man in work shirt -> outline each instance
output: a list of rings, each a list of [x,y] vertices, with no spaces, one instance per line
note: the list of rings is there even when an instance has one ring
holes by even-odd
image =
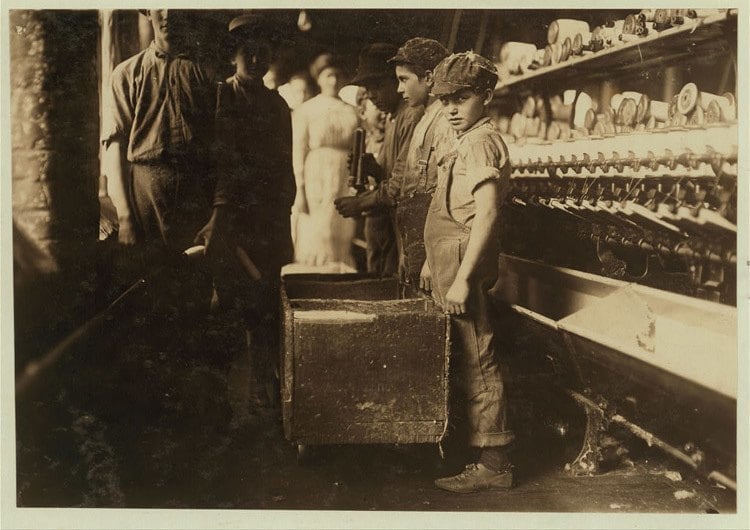
[[[405,156],[415,125],[421,116],[422,106],[408,106],[396,90],[398,85],[393,69],[388,63],[388,59],[396,53],[397,46],[385,43],[376,43],[366,47],[360,52],[357,73],[351,83],[365,88],[367,96],[378,109],[387,114],[384,137],[377,160],[371,155],[366,155],[363,161],[363,171],[384,186],[392,177],[398,160]],[[365,220],[365,236],[367,243],[367,270],[383,276],[392,276],[397,273],[398,263],[398,249],[391,212],[376,209],[367,213]]]
[[[402,281],[415,287],[419,285],[420,270],[425,260],[423,236],[425,218],[437,180],[437,153],[443,150],[446,143],[450,144],[454,134],[449,125],[440,113],[440,104],[429,94],[432,87],[432,72],[439,62],[448,55],[447,50],[436,40],[418,37],[408,40],[388,61],[395,69],[399,92],[408,105],[414,108],[425,106],[425,111],[415,128],[406,156],[388,181],[372,192],[362,194],[358,197],[337,199],[336,204],[341,215],[352,217],[372,208],[395,208],[397,232],[399,237],[399,276]]]
[[[161,9],[139,11],[150,20],[154,33],[154,39],[148,48],[118,65],[112,73],[112,105],[104,118],[102,141],[106,148],[105,161],[109,194],[117,210],[119,225],[118,240],[125,245],[144,244],[149,248],[183,251],[194,243],[196,236],[208,219],[212,184],[209,178],[209,151],[213,124],[214,91],[211,80],[186,44],[184,21],[175,11]]]

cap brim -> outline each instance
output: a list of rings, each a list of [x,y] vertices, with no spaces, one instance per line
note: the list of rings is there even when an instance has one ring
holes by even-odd
[[[391,64],[394,63],[411,63],[411,62],[407,57],[400,53],[398,53],[386,61]]]
[[[462,84],[458,84],[447,82],[435,82],[432,88],[431,93],[432,95],[437,97],[452,94],[461,90],[469,88],[472,88],[472,85]]]

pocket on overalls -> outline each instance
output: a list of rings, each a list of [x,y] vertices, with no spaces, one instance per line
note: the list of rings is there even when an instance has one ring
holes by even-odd
[[[441,298],[444,297],[455,279],[461,262],[461,240],[452,238],[439,240],[434,248],[434,266],[435,270],[431,271]]]

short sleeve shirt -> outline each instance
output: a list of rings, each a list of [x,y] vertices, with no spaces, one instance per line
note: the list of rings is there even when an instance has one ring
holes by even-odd
[[[452,180],[449,193],[449,210],[455,220],[470,228],[472,224],[476,209],[474,193],[479,186],[489,180],[497,181],[498,189],[498,206],[502,203],[509,189],[511,169],[507,147],[489,118],[483,118],[467,131],[457,136],[455,143],[455,161],[452,171]]]
[[[113,70],[111,99],[103,116],[102,142],[106,145],[115,140],[127,143],[127,159],[132,162],[143,162],[157,159],[166,154],[200,154],[208,145],[215,104],[214,87],[204,69],[187,54],[167,54],[160,51],[153,40],[149,47],[120,64]]]

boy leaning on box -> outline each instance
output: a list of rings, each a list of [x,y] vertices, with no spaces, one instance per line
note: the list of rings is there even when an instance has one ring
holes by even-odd
[[[425,225],[424,238],[427,258],[420,279],[421,287],[432,292],[434,298],[452,318],[451,386],[457,393],[468,422],[469,444],[481,450],[479,458],[457,475],[436,480],[436,487],[454,492],[468,493],[486,489],[499,489],[512,487],[513,475],[507,449],[515,437],[507,425],[504,383],[495,356],[494,335],[489,316],[490,306],[488,290],[496,283],[499,247],[497,224],[500,206],[509,187],[510,167],[507,147],[487,116],[487,110],[498,77],[494,64],[474,52],[451,54],[435,68],[432,94],[440,100],[445,118],[456,133],[454,149],[444,154],[439,163],[437,187],[431,202]]]

